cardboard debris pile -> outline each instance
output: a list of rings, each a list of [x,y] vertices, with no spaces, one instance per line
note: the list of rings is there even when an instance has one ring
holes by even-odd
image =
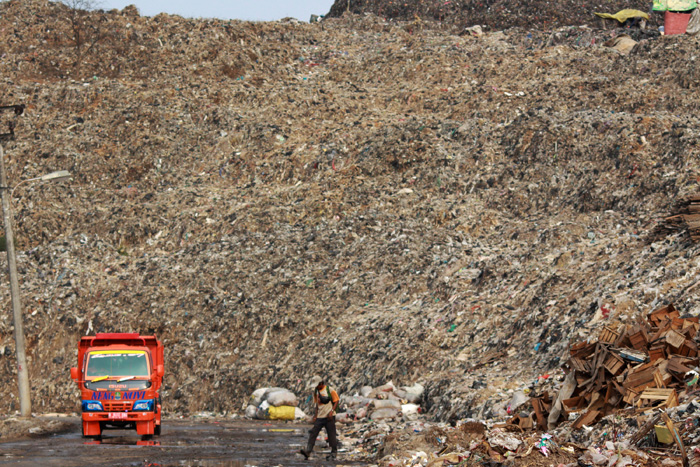
[[[347,456],[351,459],[375,458],[380,467],[413,466],[417,465],[439,467],[464,463],[506,463],[519,466],[577,465],[587,467],[611,465],[654,466],[663,458],[663,465],[671,467],[694,466],[700,461],[700,425],[697,420],[700,413],[699,391],[694,386],[688,394],[683,394],[679,405],[639,411],[633,408],[621,409],[603,417],[595,425],[576,428],[574,424],[576,417],[564,421],[552,430],[525,430],[511,423],[503,423],[496,420],[480,420],[466,419],[450,424],[421,420],[389,423],[385,421],[362,423],[342,430],[344,443],[348,448]]]
[[[700,241],[700,194],[691,195],[681,203],[675,214],[666,218],[666,229],[683,229],[687,230],[691,238],[695,242]]]
[[[623,325],[603,324],[596,340],[575,342],[570,345],[565,376],[548,376],[540,382],[513,392],[505,408],[507,416],[480,421],[483,438],[480,442],[459,440],[466,430],[472,433],[477,421],[467,419],[450,426],[421,421],[420,425],[404,424],[382,433],[380,429],[366,429],[360,445],[365,452],[375,450],[382,466],[406,466],[413,465],[444,466],[462,462],[510,462],[516,465],[548,464],[611,465],[651,465],[660,448],[665,455],[664,465],[674,466],[691,465],[699,460],[700,426],[697,422],[699,411],[697,332],[700,327],[697,317],[682,316],[672,303],[654,310],[643,319]],[[436,437],[432,445],[422,439],[422,431],[439,429],[446,435]],[[612,311],[603,306],[604,315]],[[543,383],[548,389],[539,388]]]
[[[572,344],[569,365],[576,374],[576,388],[571,396],[562,402],[567,411],[581,413],[574,423],[574,428],[590,425],[617,408],[630,406],[638,413],[677,406],[679,401],[697,382],[698,351],[696,337],[699,328],[698,317],[682,317],[673,305],[669,304],[652,312],[646,321],[616,328],[605,325],[596,343],[583,342]]]
[[[630,406],[637,414],[661,408],[675,407],[698,382],[698,350],[696,336],[700,327],[698,317],[682,317],[673,305],[669,304],[652,312],[645,321],[619,326],[605,325],[595,342],[584,341],[571,344],[567,366],[570,372],[555,400],[546,392],[528,401],[533,410],[531,414],[515,416],[508,422],[521,428],[551,429],[561,421],[576,416],[572,426],[574,430],[589,426],[617,410]]]

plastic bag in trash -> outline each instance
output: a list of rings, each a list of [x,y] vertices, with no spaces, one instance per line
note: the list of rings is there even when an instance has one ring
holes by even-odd
[[[264,401],[257,407],[256,411],[256,415],[255,418],[263,420],[269,419],[269,415],[268,411],[270,407],[270,405],[266,402],[268,401]]]
[[[250,398],[250,404],[251,404],[257,407],[263,400],[263,396],[265,393],[269,388],[260,388],[255,390],[252,394]]]
[[[287,406],[283,405],[281,406],[273,406],[269,407],[268,411],[268,415],[270,420],[295,420],[295,411],[296,407],[292,406]]]
[[[402,400],[403,399],[410,403],[414,403],[418,402],[421,398],[424,392],[424,388],[421,384],[417,383],[412,386],[404,386],[400,389],[406,393],[402,395]]]
[[[373,389],[371,386],[363,386],[362,388],[361,386],[360,392],[361,396],[367,398],[372,393]]]
[[[500,432],[492,434],[488,437],[488,441],[491,446],[499,446],[504,448],[510,451],[515,451],[519,448],[517,447],[523,442],[509,433]]]
[[[370,404],[371,400],[365,397],[361,396],[348,396],[342,395],[340,398],[340,405],[350,408],[353,407],[357,407],[366,406]]]
[[[389,381],[389,382],[383,385],[376,388],[375,390],[381,392],[391,392],[395,390],[395,387],[392,381]]]
[[[284,389],[276,391],[269,392],[266,399],[268,403],[272,406],[276,407],[285,406],[297,406],[298,402],[296,396],[289,390]]]
[[[245,410],[245,417],[248,418],[252,419],[256,418],[257,408],[255,405],[248,405]]]
[[[603,454],[593,447],[589,447],[579,459],[583,463],[589,465],[603,465],[607,464],[609,460],[608,457]]]
[[[508,414],[512,414],[516,412],[519,407],[529,401],[530,397],[526,395],[523,391],[516,391],[513,395],[506,409]]]
[[[696,8],[692,13],[687,26],[686,30],[686,34],[693,35],[697,35],[700,31],[700,11]]]
[[[419,383],[416,383],[412,386],[403,386],[400,388],[408,393],[414,394],[418,396],[422,396],[424,392],[424,386]]]
[[[287,391],[287,389],[278,387],[273,387],[265,389],[267,390],[262,394],[262,401],[268,400],[269,395],[275,392],[280,391]]]
[[[370,416],[371,420],[377,420],[395,418],[398,416],[399,411],[394,408],[384,408],[373,411]]]
[[[354,417],[352,414],[348,413],[341,413],[336,415],[335,420],[338,423],[349,423],[353,421],[354,421]]]
[[[405,404],[401,406],[401,412],[405,420],[415,420],[418,418],[419,412],[420,407],[415,404]]]
[[[401,404],[399,400],[383,399],[377,399],[372,401],[373,406],[377,409],[392,408],[398,410],[401,408]]]

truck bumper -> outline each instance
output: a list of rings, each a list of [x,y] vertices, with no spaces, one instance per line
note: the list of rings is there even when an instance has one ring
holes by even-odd
[[[108,423],[120,424],[127,423],[134,423],[138,434],[141,435],[150,435],[154,434],[156,422],[156,414],[152,412],[120,412],[116,413],[104,412],[82,412],[83,432],[85,436],[100,436],[102,430],[101,423]]]

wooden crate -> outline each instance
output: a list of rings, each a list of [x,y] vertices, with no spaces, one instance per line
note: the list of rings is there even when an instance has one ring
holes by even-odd
[[[618,338],[620,337],[620,333],[614,330],[610,326],[605,326],[601,332],[599,338],[599,342],[603,343],[614,344],[616,343]]]
[[[571,367],[578,371],[583,373],[587,373],[587,374],[591,372],[591,365],[589,362],[579,358],[573,357],[569,360]]]
[[[657,370],[655,366],[649,363],[638,366],[635,370],[630,372],[623,383],[623,387],[628,390],[632,390],[639,393],[648,387],[655,385],[654,374]]]
[[[686,339],[683,334],[675,330],[672,329],[666,332],[665,339],[669,346],[676,351],[682,346]]]
[[[665,350],[665,344],[655,344],[649,348],[648,352],[649,356],[649,361],[653,363],[659,360],[664,360],[667,356]]]
[[[666,369],[658,368],[654,375],[654,381],[657,388],[665,388],[672,382],[673,376],[669,373],[664,370]]]
[[[681,347],[679,348],[678,353],[679,355],[686,356],[694,357],[698,355],[698,350],[697,343],[691,340],[686,339]]]
[[[678,356],[672,356],[668,361],[667,367],[667,371],[674,374],[683,376],[689,372],[690,372],[693,367],[693,360],[686,357]]]
[[[639,396],[637,403],[638,407],[644,408],[649,406],[649,409],[665,407],[666,408],[674,407],[678,405],[677,393],[675,389],[657,388],[646,388]]]
[[[595,351],[596,343],[580,342],[570,346],[570,352],[571,356],[584,360],[588,357],[592,355]]]
[[[695,320],[696,318],[692,319],[685,319],[683,326],[682,331],[688,339],[693,339],[696,335],[700,326]]]
[[[666,319],[672,319],[678,317],[680,317],[680,313],[676,310],[673,304],[669,304],[656,310],[649,315],[649,319],[654,325],[658,326],[660,322]]]
[[[675,330],[682,330],[684,322],[684,319],[677,317],[678,318],[673,318],[671,322],[671,328]]]
[[[648,344],[648,338],[644,330],[640,330],[628,336],[631,344],[634,349],[638,350],[642,350],[646,348]]]
[[[603,366],[614,376],[621,374],[625,367],[625,361],[619,356],[613,353],[610,353],[607,358]]]
[[[628,405],[634,405],[636,400],[639,395],[639,393],[635,391],[627,389],[622,400]]]

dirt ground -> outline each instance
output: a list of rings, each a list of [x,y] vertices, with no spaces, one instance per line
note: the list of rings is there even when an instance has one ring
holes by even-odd
[[[18,416],[12,417],[3,417],[0,421],[0,443],[4,443],[23,440],[40,438],[52,435],[65,433],[74,430],[75,426],[74,422],[67,419],[67,417],[56,414],[37,416],[29,418],[23,418]]]
[[[13,441],[5,440],[4,432],[12,422],[3,423],[3,436],[0,442],[0,465],[13,465],[81,466],[93,464],[98,457],[101,463],[116,466],[190,466],[194,467],[217,466],[240,467],[247,465],[269,466],[338,465],[368,465],[360,460],[344,458],[343,451],[336,462],[329,462],[324,459],[328,453],[321,448],[316,449],[309,462],[297,452],[306,441],[309,425],[278,422],[246,421],[216,418],[184,420],[180,419],[164,420],[163,435],[144,441],[129,430],[107,430],[100,440],[85,439],[81,437],[78,417],[63,417],[59,420],[47,417],[52,420],[34,420],[16,425],[10,430],[17,436]],[[35,428],[29,436],[22,434],[30,424]]]

